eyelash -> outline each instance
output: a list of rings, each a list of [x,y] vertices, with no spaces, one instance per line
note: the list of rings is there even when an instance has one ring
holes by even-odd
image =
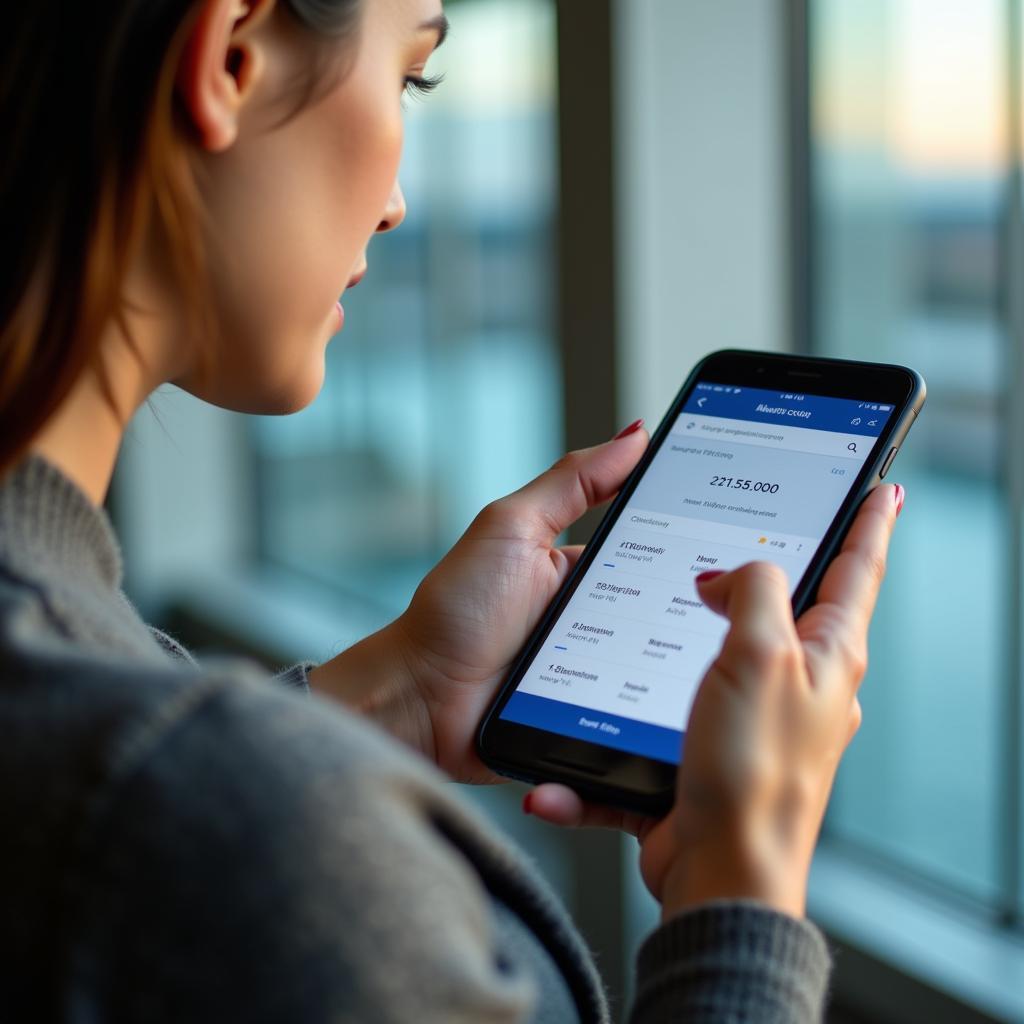
[[[427,95],[440,85],[444,77],[443,75],[425,77],[417,76],[406,76],[404,82],[404,91],[407,95],[413,93],[423,96]]]

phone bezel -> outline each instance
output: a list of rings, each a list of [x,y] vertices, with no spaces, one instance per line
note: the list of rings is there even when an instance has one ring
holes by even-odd
[[[926,398],[924,381],[916,371],[897,365],[723,349],[707,356],[695,366],[653,434],[647,450],[600,521],[575,568],[539,622],[477,730],[477,748],[481,759],[499,773],[528,782],[555,781],[569,785],[586,798],[644,813],[662,814],[671,803],[678,766],[499,718],[501,712],[528,667],[540,650],[573,593],[584,579],[599,550],[670,431],[697,382],[765,388],[895,405],[892,416],[873,446],[794,592],[793,605],[796,615],[812,603],[824,569],[836,553],[861,501],[879,480],[879,472],[892,447],[900,445]]]

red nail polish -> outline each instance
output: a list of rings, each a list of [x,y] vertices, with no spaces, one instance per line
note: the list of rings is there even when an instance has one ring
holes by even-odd
[[[906,493],[904,487],[898,483],[895,487],[895,491],[896,515],[899,516],[904,504]]]
[[[522,807],[523,813],[528,814],[532,813],[531,807],[533,792],[527,792],[523,798]]]
[[[708,570],[698,574],[695,578],[695,580],[698,584],[707,582],[724,574],[724,570]]]
[[[641,418],[635,421],[620,431],[612,440],[619,440],[639,430],[643,425],[645,419]]]

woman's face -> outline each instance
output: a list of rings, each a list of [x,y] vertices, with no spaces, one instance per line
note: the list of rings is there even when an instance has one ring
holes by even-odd
[[[200,186],[208,219],[206,238],[212,294],[220,328],[212,377],[201,381],[194,364],[174,382],[205,400],[235,410],[268,414],[293,412],[311,403],[323,384],[325,347],[342,323],[335,301],[366,267],[366,246],[374,233],[396,227],[404,217],[404,201],[396,178],[403,141],[402,100],[408,79],[421,77],[441,34],[441,0],[363,0],[357,37],[340,44],[343,73],[329,93],[316,92],[314,101],[284,123],[279,123],[309,58],[308,39],[290,25],[284,12],[276,12],[258,29],[262,51],[259,76],[239,116],[237,139],[222,152],[200,152]]]

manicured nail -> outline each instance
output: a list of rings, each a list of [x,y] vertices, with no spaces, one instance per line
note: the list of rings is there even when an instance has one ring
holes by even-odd
[[[724,574],[724,570],[708,570],[699,574],[695,577],[695,581],[699,584],[707,582]]]
[[[532,814],[531,805],[533,796],[532,791],[526,793],[523,799],[522,808],[523,813],[528,814]]]
[[[906,493],[904,487],[899,484],[895,484],[895,491],[896,515],[899,516],[904,504]]]
[[[620,431],[612,440],[619,440],[639,430],[644,425],[644,419],[640,418],[635,421]]]

